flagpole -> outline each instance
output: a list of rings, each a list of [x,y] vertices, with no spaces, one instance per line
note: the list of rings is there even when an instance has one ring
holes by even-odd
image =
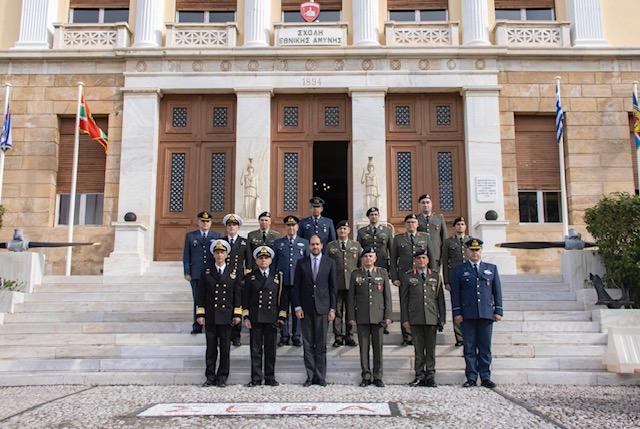
[[[637,138],[639,137],[635,136],[636,150],[636,169],[638,180],[639,188],[640,186],[640,145],[638,142]],[[633,94],[635,95],[636,101],[638,98],[638,81],[633,81]]]
[[[564,144],[566,132],[566,125],[564,111],[563,109],[562,122],[563,120],[563,130],[562,137],[559,142],[559,161],[561,193],[561,204],[563,227],[563,238],[568,236],[568,227],[569,223],[568,214],[567,193],[566,180],[565,167]],[[557,97],[560,103],[560,76],[557,76],[556,79],[558,92]]]
[[[77,183],[78,157],[79,157],[79,129],[81,102],[84,82],[78,82],[78,92],[74,141],[73,162],[71,184],[69,209],[68,224],[68,231],[67,240],[69,243],[73,241],[74,223],[75,217],[75,207]],[[65,276],[71,276],[72,247],[67,247],[65,272]]]
[[[0,150],[0,204],[2,200],[3,177],[4,175],[5,153],[5,150]],[[12,85],[9,83],[5,83],[6,91],[5,89],[5,94],[3,120],[3,122],[6,118],[9,106],[10,94]],[[3,124],[4,126],[4,121]]]

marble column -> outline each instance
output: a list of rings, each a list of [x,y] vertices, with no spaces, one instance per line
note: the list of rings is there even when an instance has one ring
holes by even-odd
[[[164,28],[164,1],[150,0],[137,0],[135,32],[135,39],[134,48],[156,48],[162,46],[162,36]]]
[[[266,210],[273,211],[270,199],[270,183],[271,171],[270,167],[271,153],[271,127],[271,100],[272,90],[268,88],[235,88],[237,98],[236,119],[235,175],[237,179],[235,189],[235,212],[241,215],[245,220],[242,230],[246,231],[257,225],[257,218],[250,213],[245,213],[244,202],[244,188],[241,183],[241,179],[246,174],[250,157],[258,180],[257,194],[258,192],[257,211],[261,212]]]
[[[50,48],[53,36],[53,28],[52,24],[56,21],[58,9],[58,0],[22,0],[22,4],[20,24],[19,38],[13,49],[25,50],[30,49],[37,50]]]
[[[352,120],[352,179],[353,193],[351,201],[354,221],[357,225],[368,222],[366,218],[367,202],[365,185],[361,182],[371,156],[375,168],[379,197],[380,220],[385,222],[388,218],[386,193],[387,187],[385,116],[385,104],[386,88],[350,88]]]
[[[462,0],[462,19],[463,45],[490,45],[489,36],[488,5],[486,0]]]
[[[244,47],[268,47],[270,44],[271,22],[271,1],[261,0],[244,0]]]
[[[567,10],[571,24],[571,34],[574,47],[595,47],[607,45],[603,32],[602,15],[600,5],[600,0],[567,0]]]
[[[128,90],[124,91],[122,134],[120,157],[120,172],[117,222],[114,222],[115,234],[114,251],[104,261],[104,275],[139,275],[144,273],[153,259],[156,199],[156,190],[159,143],[160,91],[151,89],[149,90]],[[127,211],[137,215],[137,222],[122,222]]]
[[[481,238],[485,243],[482,259],[498,264],[503,274],[516,274],[516,260],[507,250],[495,247],[495,243],[506,241],[505,203],[504,199],[501,148],[499,101],[499,90],[496,86],[486,88],[463,88],[465,120],[465,144],[468,198],[468,207],[470,235]],[[485,213],[490,210],[496,211],[499,218],[495,221],[485,221]]]
[[[379,46],[379,0],[353,0],[352,10],[353,12],[353,44],[356,46]]]

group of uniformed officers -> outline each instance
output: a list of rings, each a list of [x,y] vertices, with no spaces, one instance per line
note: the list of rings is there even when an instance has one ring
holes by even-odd
[[[326,385],[326,325],[333,322],[334,347],[359,345],[362,376],[361,386],[373,385],[383,387],[383,337],[392,321],[391,285],[399,286],[402,345],[413,345],[415,353],[415,379],[408,385],[435,387],[435,356],[437,332],[442,331],[446,320],[444,288],[451,292],[456,347],[464,346],[466,387],[476,386],[479,375],[483,387],[496,387],[490,377],[492,323],[502,318],[502,303],[499,276],[495,265],[481,261],[482,240],[467,236],[465,218],[454,219],[454,234],[448,237],[444,216],[433,213],[431,196],[424,194],[419,197],[421,213],[405,216],[405,233],[394,235],[392,227],[379,223],[380,213],[377,207],[369,207],[366,214],[370,223],[358,230],[356,240],[351,239],[351,227],[346,219],[334,225],[332,220],[322,216],[324,201],[318,197],[311,198],[312,215],[301,220],[294,216],[284,217],[285,236],[271,229],[271,214],[265,211],[259,215],[259,228],[244,238],[237,234],[243,220],[237,214],[227,214],[223,220],[227,235],[222,236],[210,230],[212,217],[208,212],[198,213],[199,229],[186,234],[183,259],[185,279],[191,283],[194,304],[192,334],[206,332],[206,380],[202,386],[225,386],[229,373],[231,344],[239,347],[242,325],[250,331],[251,380],[246,386],[278,385],[275,375],[276,348],[285,345],[304,346],[305,364],[309,378],[304,385]],[[373,365],[370,364],[370,348],[373,352]],[[310,321],[310,311],[317,322]]]

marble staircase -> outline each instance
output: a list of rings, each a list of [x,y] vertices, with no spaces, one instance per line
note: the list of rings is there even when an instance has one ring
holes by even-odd
[[[188,284],[178,276],[168,274],[130,278],[113,278],[97,276],[49,277],[17,306],[15,313],[7,314],[0,328],[0,385],[78,384],[193,384],[202,382],[204,377],[204,335],[190,336],[191,293]],[[601,359],[606,349],[607,337],[569,288],[559,276],[503,276],[505,319],[495,325],[493,340],[493,378],[497,383],[592,384],[640,384],[640,378],[607,373]],[[410,381],[413,375],[413,347],[401,347],[400,323],[394,323],[385,337],[384,358],[385,382],[402,383]],[[438,336],[437,355],[437,381],[445,385],[464,382],[464,365],[461,348],[455,348],[451,320]],[[328,346],[328,381],[335,383],[357,383],[360,377],[358,348]],[[279,349],[276,365],[277,377],[283,383],[300,383],[305,379],[301,348],[286,346]],[[243,346],[232,348],[231,383],[243,383],[249,381],[248,333],[243,329]],[[397,291],[394,287],[395,320],[399,318]]]

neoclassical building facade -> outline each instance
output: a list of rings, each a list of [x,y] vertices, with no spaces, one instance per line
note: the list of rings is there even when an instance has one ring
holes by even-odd
[[[83,81],[85,96],[99,125],[109,134],[109,151],[84,138],[81,142],[75,239],[100,242],[99,246],[74,250],[73,273],[84,274],[126,275],[179,271],[184,233],[195,226],[195,212],[209,209],[217,221],[231,211],[245,217],[244,232],[257,226],[256,214],[265,209],[273,212],[275,227],[287,214],[308,215],[308,198],[317,194],[327,201],[326,214],[335,220],[348,219],[356,226],[366,221],[365,210],[375,202],[385,220],[401,231],[403,216],[418,210],[417,196],[427,192],[448,222],[465,215],[472,233],[486,240],[485,258],[498,262],[506,273],[556,273],[559,268],[558,250],[533,252],[503,250],[492,246],[498,241],[562,240],[558,149],[555,140],[555,83],[559,75],[566,118],[566,166],[569,225],[585,233],[583,213],[605,193],[638,190],[638,179],[634,176],[635,150],[630,137],[632,82],[640,79],[640,35],[632,18],[640,13],[640,4],[632,0],[388,0],[318,1],[321,11],[316,23],[303,21],[299,1],[280,0],[23,0],[1,4],[4,30],[0,37],[0,75],[10,85],[14,148],[7,152],[1,204],[7,208],[0,240],[8,240],[14,228],[23,228],[30,239],[66,240],[77,83]],[[48,273],[61,274],[64,266],[64,250],[46,250]],[[487,221],[484,215],[493,209],[499,219]],[[125,213],[135,213],[136,221],[124,222]]]

